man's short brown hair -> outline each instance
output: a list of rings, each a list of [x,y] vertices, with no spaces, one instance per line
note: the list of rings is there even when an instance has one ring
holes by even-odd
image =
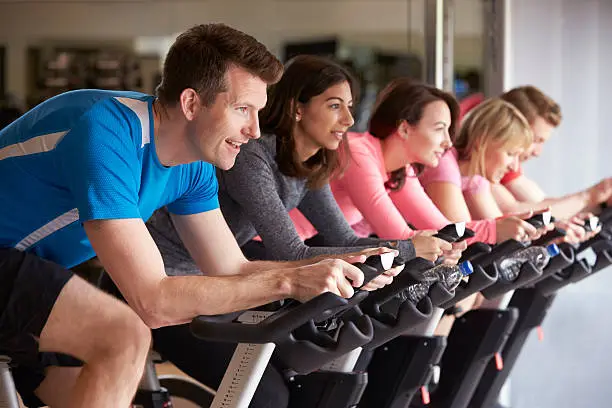
[[[557,127],[561,122],[562,118],[560,106],[551,98],[545,94],[539,89],[533,86],[523,86],[512,89],[500,96],[504,100],[515,106],[525,117],[530,124],[533,124],[537,117],[541,117],[552,126]]]
[[[240,67],[260,78],[268,84],[276,83],[281,77],[283,70],[283,65],[266,47],[251,36],[221,23],[213,23],[194,26],[179,35],[171,47],[165,59],[161,83],[157,89],[157,95],[162,103],[169,106],[175,105],[179,101],[182,91],[190,88],[198,92],[207,106],[213,103],[217,95],[227,89],[225,78],[226,72],[232,65]]]

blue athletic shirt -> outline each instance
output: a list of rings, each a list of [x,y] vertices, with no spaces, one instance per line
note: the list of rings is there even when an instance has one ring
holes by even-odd
[[[203,162],[167,167],[160,163],[156,153],[152,104],[155,98],[141,93],[92,90],[79,90],[61,94],[40,104],[0,132],[0,247],[11,247],[30,252],[69,268],[95,256],[82,224],[87,220],[139,218],[146,220],[159,208],[168,205],[168,210],[176,214],[190,214],[208,211],[219,208],[217,196],[218,186],[213,165]]]

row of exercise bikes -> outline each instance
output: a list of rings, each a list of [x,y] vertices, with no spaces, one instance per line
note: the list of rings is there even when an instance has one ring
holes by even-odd
[[[291,391],[289,408],[399,408],[414,407],[451,408],[492,408],[530,333],[540,327],[552,303],[562,289],[594,275],[612,263],[612,209],[606,209],[598,216],[587,220],[584,227],[588,231],[601,227],[601,232],[586,242],[576,245],[566,243],[550,244],[566,232],[557,228],[535,241],[528,243],[509,240],[494,246],[478,242],[470,244],[460,260],[462,274],[451,283],[446,279],[426,280],[436,265],[419,257],[407,262],[387,254],[371,257],[364,263],[356,265],[364,272],[366,283],[390,267],[405,264],[405,268],[390,285],[372,292],[357,290],[349,300],[327,292],[305,303],[289,300],[266,306],[264,310],[248,310],[231,320],[226,316],[199,316],[191,322],[192,335],[206,340],[239,343],[219,388],[214,390],[183,376],[157,375],[155,368],[161,357],[152,352],[133,404],[134,408],[169,408],[175,405],[214,408],[247,408],[267,365],[271,361],[284,372]],[[471,310],[457,318],[448,337],[435,336],[432,329],[442,316],[462,300],[478,292],[495,305]],[[19,408],[18,399],[10,372],[10,359],[0,356],[0,408]],[[460,223],[448,225],[436,235],[452,243],[472,237],[474,233]],[[540,227],[554,221],[549,213],[541,213],[528,220],[533,226]],[[102,288],[112,292],[112,281],[104,274],[99,283]],[[422,296],[414,297],[415,289],[428,288]],[[434,374],[439,374],[434,387],[430,387]],[[508,279],[508,264],[515,273]],[[531,258],[518,255],[531,254]]]

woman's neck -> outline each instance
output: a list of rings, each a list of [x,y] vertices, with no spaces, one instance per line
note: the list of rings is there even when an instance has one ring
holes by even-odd
[[[472,160],[468,159],[458,159],[458,163],[460,172],[462,176],[466,177],[470,177],[475,175]]]
[[[295,150],[300,161],[303,163],[315,155],[322,148],[312,141],[302,132],[296,127],[293,131],[292,135],[294,142]]]
[[[404,147],[404,142],[397,134],[393,134],[382,140],[380,140],[384,163],[386,172],[390,173],[411,164],[411,160],[407,157],[405,148]]]

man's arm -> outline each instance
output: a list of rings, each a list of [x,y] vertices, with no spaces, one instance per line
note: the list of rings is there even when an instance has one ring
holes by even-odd
[[[153,328],[186,323],[196,316],[223,314],[247,309],[285,298],[294,298],[303,302],[327,291],[349,298],[354,293],[350,283],[357,287],[363,283],[363,275],[359,269],[339,260],[326,260],[314,265],[299,268],[258,271],[247,275],[213,277],[205,276],[166,276],[161,256],[142,221],[138,219],[91,220],[85,223],[85,230],[101,262],[127,301],[149,327]]]
[[[608,179],[604,179],[599,183],[585,190],[559,197],[546,198],[543,192],[535,182],[522,175],[505,186],[497,184],[492,186],[492,192],[498,204],[504,213],[543,209],[549,207],[553,215],[560,219],[568,219],[581,212],[590,211],[596,211],[597,205],[608,197],[610,193],[610,183]]]
[[[524,175],[521,175],[510,182],[505,186],[518,201],[537,203],[543,201],[546,197],[546,195],[540,187],[535,182]]]
[[[231,276],[221,277],[191,276],[169,277],[165,274],[162,258],[141,219],[118,219],[116,220],[98,220],[85,222],[85,229],[92,245],[104,267],[128,302],[146,323],[152,328],[189,322],[195,316],[204,314],[211,315],[228,313],[246,309],[292,296],[293,288],[287,270],[264,271],[246,276]]]
[[[534,209],[545,208],[545,206],[538,203],[529,201],[525,202],[517,200],[508,188],[504,185],[495,183],[496,184],[491,184],[491,192],[497,204],[504,214],[528,211]]]

